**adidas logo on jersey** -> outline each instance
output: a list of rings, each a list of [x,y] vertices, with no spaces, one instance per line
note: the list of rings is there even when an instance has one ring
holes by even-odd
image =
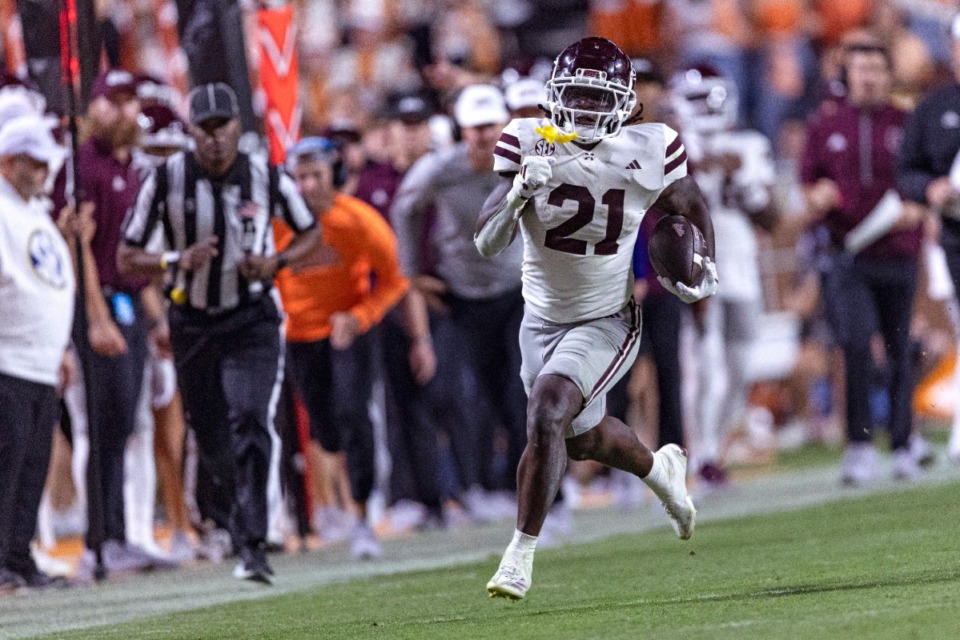
[[[633,160],[630,164],[627,165],[626,169],[629,170],[641,170],[642,168],[638,161],[637,160]]]

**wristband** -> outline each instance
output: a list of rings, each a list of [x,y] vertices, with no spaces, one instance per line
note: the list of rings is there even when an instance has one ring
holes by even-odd
[[[420,336],[413,337],[409,339],[411,346],[415,345],[419,343],[424,342],[432,346],[433,343],[432,336],[428,335],[422,335]]]
[[[160,263],[161,268],[165,270],[172,266],[177,265],[181,259],[181,253],[178,251],[168,251],[161,254]]]

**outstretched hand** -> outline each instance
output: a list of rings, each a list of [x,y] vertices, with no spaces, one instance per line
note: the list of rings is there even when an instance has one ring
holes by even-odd
[[[662,276],[658,276],[658,279],[665,288],[686,303],[689,304],[713,295],[717,292],[719,283],[716,265],[710,257],[704,257],[704,274],[699,284],[693,287],[680,283],[674,283]]]

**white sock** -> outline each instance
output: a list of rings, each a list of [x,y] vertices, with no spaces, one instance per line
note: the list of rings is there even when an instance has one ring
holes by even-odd
[[[662,454],[659,451],[653,452],[653,463],[650,471],[647,476],[641,479],[650,487],[655,490],[662,487],[666,484],[666,475],[664,471],[664,464],[662,458]]]
[[[507,549],[508,553],[523,555],[527,553],[532,554],[535,550],[538,537],[529,535],[516,529],[513,538]]]

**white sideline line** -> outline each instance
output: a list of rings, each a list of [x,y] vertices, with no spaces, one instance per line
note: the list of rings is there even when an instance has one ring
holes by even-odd
[[[513,530],[512,522],[502,521],[482,526],[429,533],[385,541],[385,560],[362,564],[350,559],[345,546],[302,554],[293,553],[272,558],[278,576],[273,588],[239,582],[230,575],[232,564],[198,566],[165,573],[121,578],[98,585],[55,592],[0,597],[0,639],[4,640],[119,623],[182,611],[193,610],[230,602],[257,599],[316,588],[323,585],[374,576],[453,566],[489,559],[492,571]],[[909,485],[884,479],[866,488],[852,489],[839,486],[836,466],[762,476],[740,482],[728,491],[716,493],[698,503],[698,523],[792,510],[842,499],[902,490],[912,486],[931,486],[960,480],[960,468],[946,462],[945,450],[938,450],[938,464],[919,482]],[[660,507],[647,505],[627,513],[615,508],[578,511],[574,514],[576,526],[572,534],[557,534],[557,541],[564,544],[591,542],[618,535],[669,527]],[[477,585],[478,598],[484,597],[482,583]],[[145,628],[137,634],[150,635]],[[112,637],[107,632],[97,637]]]

